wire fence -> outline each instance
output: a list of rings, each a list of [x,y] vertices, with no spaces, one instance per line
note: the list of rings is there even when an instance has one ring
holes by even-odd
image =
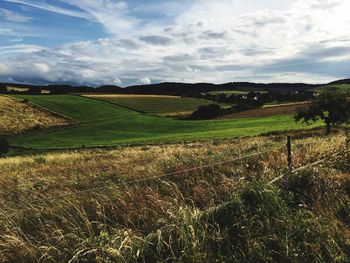
[[[294,148],[303,146],[303,147],[317,144],[315,143],[328,142],[335,139],[335,137],[328,137],[328,138],[313,140],[309,142],[283,145],[262,151],[259,151],[241,156],[233,158],[194,167],[174,172],[166,173],[158,175],[127,181],[118,182],[111,185],[98,187],[92,187],[88,189],[74,189],[78,194],[91,193],[96,193],[102,190],[114,189],[117,187],[122,187],[136,185],[143,183],[170,178],[177,175],[181,174],[189,176],[189,172],[193,172],[202,170],[206,168],[213,168],[216,166],[233,163],[250,159],[255,157],[262,156],[269,154],[273,152],[280,152],[282,155],[284,150],[284,154],[288,155],[293,153],[287,148],[293,145]],[[269,184],[273,184],[285,178],[288,174],[296,173],[309,168],[316,166],[329,160],[343,153],[347,154],[349,151],[349,141],[348,133],[346,133],[344,145],[343,149],[324,158],[297,168],[293,169],[293,168],[289,171],[285,171],[280,175],[270,181]],[[71,195],[71,193],[58,193],[58,196],[62,198]],[[292,155],[287,158],[293,160]],[[292,163],[289,163],[288,166],[292,167]],[[43,199],[46,199],[43,195]]]

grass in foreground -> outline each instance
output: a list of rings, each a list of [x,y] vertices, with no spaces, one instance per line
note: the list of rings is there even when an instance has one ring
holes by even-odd
[[[45,129],[57,126],[67,125],[70,123],[65,119],[54,116],[48,112],[39,109],[27,103],[24,103],[9,97],[5,96],[0,96],[0,134],[6,135],[23,133],[23,132],[35,129],[36,130]]]
[[[349,234],[350,216],[350,159],[345,154],[323,166],[297,174],[273,186],[265,183],[285,170],[287,156],[284,151],[249,159],[243,162],[232,163],[185,173],[170,177],[132,185],[120,184],[126,181],[189,168],[284,144],[284,137],[258,137],[215,143],[145,147],[110,150],[87,150],[0,159],[0,261],[21,262],[212,262],[218,260],[222,262],[349,262],[350,238]],[[328,141],[320,142],[318,138],[302,139],[294,143],[311,143],[306,146],[294,146],[294,160],[296,167],[329,155],[343,147],[344,137],[340,134]]]
[[[296,124],[290,115],[275,116],[263,118],[250,118],[230,120],[198,121],[186,121],[146,115],[97,100],[75,96],[67,95],[59,96],[17,96],[24,99],[28,99],[34,103],[77,120],[80,124],[62,129],[54,130],[23,135],[10,138],[10,142],[12,146],[17,146],[41,149],[82,147],[82,145],[89,146],[94,146],[126,144],[159,143],[192,140],[201,140],[211,138],[226,138],[244,136],[250,136],[268,132],[308,128],[308,126],[301,124]],[[310,127],[316,127],[321,124],[317,124]]]

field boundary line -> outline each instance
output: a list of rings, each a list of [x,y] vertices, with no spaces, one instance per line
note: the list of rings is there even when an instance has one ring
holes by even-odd
[[[107,101],[105,100],[92,97],[84,96],[85,95],[73,94],[69,94],[72,96],[76,96],[97,101],[102,102],[116,106],[133,111],[143,114],[147,114],[149,113],[140,110],[134,109],[130,107],[122,105],[118,103],[110,102],[112,101]],[[118,95],[117,93],[116,95]]]
[[[62,118],[67,119],[74,122],[74,123],[78,123],[76,122],[78,121],[68,116],[51,110],[45,107],[32,102],[33,101],[27,100],[29,101],[28,104],[30,104],[30,105],[46,112],[47,113],[51,114],[57,117],[61,117]],[[18,101],[19,102],[23,102],[24,99],[21,99],[10,95],[4,94],[0,94],[7,97]],[[44,95],[29,95],[32,96],[46,96]],[[50,95],[45,95],[48,96]]]

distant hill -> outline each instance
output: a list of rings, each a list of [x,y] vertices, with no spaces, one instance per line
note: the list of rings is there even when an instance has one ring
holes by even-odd
[[[350,79],[341,79],[343,80],[334,81],[329,83],[328,85],[339,85],[346,84],[350,84]]]
[[[190,96],[192,95],[214,91],[233,91],[237,90],[250,91],[261,91],[280,92],[278,93],[307,90],[312,90],[327,84],[314,85],[316,84],[296,83],[262,83],[240,82],[232,82],[223,84],[201,83],[185,83],[165,82],[163,83],[144,85],[136,85],[123,88],[112,85],[107,85],[95,88],[87,86],[55,85],[51,85],[41,86],[21,84],[7,83],[0,83],[0,88],[6,86],[12,86],[29,89],[25,92],[27,93],[37,94],[44,90],[48,91],[52,94],[79,93],[102,93],[125,94],[148,94],[171,95]],[[341,80],[330,83],[331,84],[350,84],[350,79],[345,80]],[[16,91],[12,91],[12,93],[16,93]]]
[[[234,82],[222,84],[200,83],[193,84],[183,83],[172,83],[168,82],[164,83],[145,85],[131,86],[121,90],[124,93],[137,94],[141,94],[182,95],[189,95],[208,92],[212,91],[237,90],[255,91],[259,90],[275,92],[286,92],[306,90],[314,89],[320,86],[320,85],[307,84],[303,83],[274,83],[264,84],[260,83],[240,82]]]

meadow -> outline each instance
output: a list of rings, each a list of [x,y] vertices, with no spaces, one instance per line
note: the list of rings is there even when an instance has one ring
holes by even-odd
[[[196,110],[200,106],[212,104],[214,102],[206,100],[194,98],[182,98],[178,96],[146,95],[87,95],[86,97],[98,99],[114,103],[118,105],[122,106],[138,111],[142,113],[147,113],[159,115],[169,114],[171,115],[192,112]]]
[[[125,144],[160,143],[199,140],[252,136],[269,132],[312,128],[319,127],[320,123],[310,126],[295,123],[291,115],[280,115],[261,118],[248,118],[228,120],[213,120],[197,121],[181,120],[147,115],[106,102],[72,95],[42,96],[28,95],[18,95],[17,98],[26,99],[51,111],[64,115],[79,122],[68,127],[35,132],[8,138],[12,146],[40,149],[65,148],[75,148],[95,146],[109,146]]]
[[[334,153],[343,149],[345,137],[342,131],[324,139],[318,131],[293,132],[293,161],[296,168],[328,156],[327,163],[288,176],[286,170],[287,160],[284,135],[254,137],[211,142],[92,150],[88,149],[0,158],[0,262],[217,262],[349,262],[350,184],[349,156],[344,152],[336,158],[331,157]],[[240,161],[223,163],[215,166],[199,168],[205,165],[277,147],[283,148]],[[284,173],[286,178],[271,185],[268,181]],[[157,174],[179,172],[169,177],[153,178]],[[181,172],[194,166],[200,169]]]
[[[348,84],[340,84],[336,85],[329,85],[322,87],[316,89],[316,93],[317,92],[328,90],[333,90],[341,93],[350,94],[350,85]]]

